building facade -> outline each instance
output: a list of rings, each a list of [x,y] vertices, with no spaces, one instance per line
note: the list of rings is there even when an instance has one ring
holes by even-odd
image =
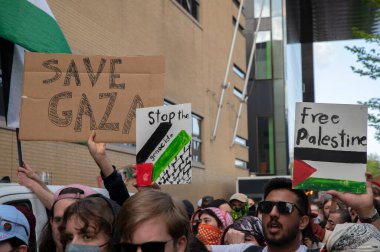
[[[252,33],[247,38],[247,53],[252,49],[252,39],[255,29],[259,26],[255,49],[255,55],[254,66],[251,71],[250,83],[248,97],[249,157],[250,174],[261,175],[291,175],[294,143],[295,102],[314,102],[314,62],[313,43],[330,41],[354,39],[353,28],[357,28],[368,33],[380,34],[380,23],[379,8],[371,4],[370,1],[346,0],[254,0],[246,2],[246,21],[247,33]],[[260,15],[262,20],[258,26]]]
[[[228,80],[231,84],[226,91],[217,131],[216,138],[211,140],[211,135],[214,128],[219,99],[233,33],[239,7],[239,1],[233,0],[193,0],[189,1],[179,0],[157,0],[151,1],[129,0],[102,1],[98,0],[68,1],[49,0],[48,2],[74,54],[122,56],[131,55],[165,55],[165,83],[164,94],[166,103],[176,104],[191,103],[193,112],[193,156],[192,183],[187,185],[176,185],[162,186],[164,190],[179,198],[188,198],[194,202],[204,195],[212,195],[217,198],[222,197],[228,198],[235,190],[235,177],[248,175],[248,129],[246,104],[244,104],[236,136],[232,135],[237,116],[237,109],[240,103],[239,92],[243,89],[246,66],[246,41],[242,30],[246,25],[244,16],[238,21],[242,31],[238,32]],[[99,173],[98,169],[88,153],[86,145],[73,143],[22,141],[23,159],[37,171],[49,172],[53,184],[81,183],[96,186]],[[6,127],[4,117],[4,105],[1,112],[0,131],[0,177],[9,176],[16,182],[16,171],[18,164],[15,131]],[[135,148],[129,144],[107,144],[107,151],[112,163],[119,168],[135,162]],[[7,68],[7,62],[2,58],[2,69]]]

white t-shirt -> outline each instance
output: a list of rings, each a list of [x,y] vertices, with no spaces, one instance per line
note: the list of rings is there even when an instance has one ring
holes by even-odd
[[[212,245],[211,247],[211,251],[214,252],[242,252],[249,247],[253,245],[249,243],[242,243],[240,244],[221,245]],[[302,245],[294,252],[307,252],[307,247],[303,245]],[[263,252],[268,252],[267,247],[264,247],[262,251]]]
[[[301,246],[294,252],[306,252],[307,251],[307,247],[303,245],[299,245]],[[266,246],[262,251],[263,252],[267,252],[268,251]]]
[[[249,247],[253,245],[254,244],[248,243],[241,243],[239,244],[221,245],[212,245],[211,247],[211,251],[214,252],[242,252]]]

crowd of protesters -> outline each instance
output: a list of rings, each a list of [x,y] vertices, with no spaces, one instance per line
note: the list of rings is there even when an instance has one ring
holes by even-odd
[[[275,178],[269,181],[264,190],[264,200],[257,202],[241,193],[235,193],[227,199],[216,199],[212,196],[207,195],[201,198],[195,208],[190,201],[177,199],[164,192],[155,184],[130,196],[121,176],[107,158],[105,144],[94,142],[97,133],[93,132],[88,142],[89,152],[99,167],[104,184],[109,193],[109,199],[88,186],[76,184],[68,185],[52,194],[27,163],[18,168],[18,182],[33,191],[49,211],[49,219],[39,236],[38,247],[40,252],[86,251],[161,252],[215,251],[226,252],[247,252],[254,251],[273,252],[350,251],[380,251],[380,220],[379,215],[380,191],[372,189],[371,178],[367,178],[366,194],[356,194],[328,191],[316,200],[310,201],[304,191],[292,188],[291,180],[284,178]],[[0,252],[19,251],[27,251],[35,237],[35,219],[28,209],[0,204]]]

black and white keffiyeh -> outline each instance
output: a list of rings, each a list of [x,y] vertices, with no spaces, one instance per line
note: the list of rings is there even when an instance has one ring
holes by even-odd
[[[380,251],[380,233],[373,225],[365,223],[346,223],[344,224],[337,224],[327,243],[327,251],[331,252],[336,251],[366,251],[364,252]]]

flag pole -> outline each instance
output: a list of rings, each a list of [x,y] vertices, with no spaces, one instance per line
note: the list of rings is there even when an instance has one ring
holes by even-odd
[[[22,156],[22,148],[21,141],[19,139],[19,128],[16,128],[16,136],[17,144],[18,158],[19,166],[22,167],[24,166],[24,164]]]

